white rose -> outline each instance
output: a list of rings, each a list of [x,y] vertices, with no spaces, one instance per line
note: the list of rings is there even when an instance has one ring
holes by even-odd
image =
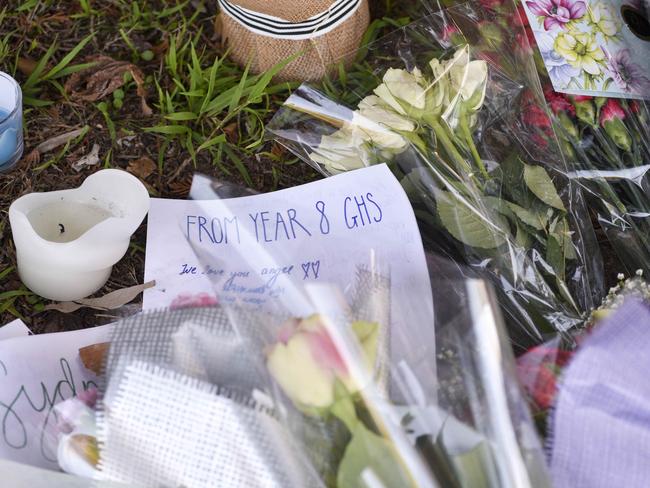
[[[360,133],[354,133],[344,128],[337,131],[330,135],[326,135],[322,136],[321,141],[318,147],[314,149],[310,156],[313,161],[324,167],[327,172],[335,174],[368,166],[371,164],[371,155],[366,145],[366,139],[360,137]]]
[[[375,95],[370,95],[362,100],[358,106],[358,113],[362,116],[367,118],[387,128],[399,131],[411,132],[415,130],[415,125],[412,121],[386,106],[382,99]]]
[[[422,85],[423,77],[420,71],[416,69],[411,73],[405,70],[389,68],[385,74],[383,79],[383,83],[374,90],[375,94],[401,115],[406,115],[413,116],[417,118],[425,108],[426,102],[426,90]]]
[[[396,153],[403,152],[408,146],[408,142],[403,136],[396,132],[383,126],[371,119],[362,115],[361,113],[355,112],[351,123],[348,130],[381,150],[387,150]]]
[[[484,60],[478,60],[470,61],[469,49],[466,45],[464,48],[457,50],[453,58],[447,62],[450,66],[449,71],[449,78],[453,87],[460,95],[466,108],[471,112],[476,112],[482,107],[485,97],[487,82],[488,71],[487,64]]]

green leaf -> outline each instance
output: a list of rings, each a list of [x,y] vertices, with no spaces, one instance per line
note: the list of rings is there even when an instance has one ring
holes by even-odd
[[[406,488],[414,484],[402,467],[396,456],[396,451],[386,440],[367,429],[360,421],[355,428],[352,439],[347,446],[338,471],[337,480],[337,488],[354,488],[367,486],[362,477],[362,473],[367,472],[371,473],[380,481],[381,486]]]
[[[229,144],[225,144],[222,146],[224,151],[233,163],[248,186],[253,186],[252,180],[245,165],[241,159],[230,146]]]
[[[25,96],[23,99],[24,104],[29,106],[38,107],[43,107],[52,105],[54,102],[46,100],[42,100],[30,97]]]
[[[48,49],[42,58],[41,58],[32,72],[25,82],[21,87],[23,92],[27,92],[33,87],[35,87],[40,79],[42,73],[46,67],[49,60],[56,50],[57,48],[57,43],[55,42],[50,45]]]
[[[346,388],[339,380],[336,380],[334,387],[334,395],[335,401],[330,410],[331,413],[344,423],[350,432],[354,432],[359,421],[356,412],[353,400]]]
[[[530,189],[532,193],[545,203],[559,210],[566,211],[562,201],[557,192],[553,182],[547,172],[543,167],[539,166],[524,165],[524,179],[528,188]]]
[[[426,459],[441,487],[446,488],[462,488],[455,472],[451,457],[448,453],[442,441],[442,428],[436,440],[430,435],[419,436],[416,440],[416,448],[421,456]]]
[[[507,201],[506,204],[511,211],[517,217],[524,223],[538,230],[542,230],[545,229],[548,223],[548,218],[545,213],[541,213],[526,209],[516,204]]]
[[[45,79],[49,79],[53,78],[60,72],[68,66],[68,65],[79,53],[94,36],[94,33],[91,33],[77,44],[65,57],[42,78]]]
[[[219,69],[225,58],[225,55],[221,57],[217,56],[212,66],[209,71],[208,83],[207,92],[204,97],[203,102],[199,110],[201,114],[205,112],[207,105],[213,94],[215,85],[217,72]]]
[[[562,245],[565,258],[566,259],[572,260],[577,258],[577,254],[572,240],[572,234],[567,220],[565,218],[558,223],[557,232],[554,234],[556,238]]]
[[[196,120],[198,117],[198,115],[192,112],[176,112],[165,116],[166,119],[176,121],[181,121]]]
[[[184,134],[189,131],[188,127],[179,125],[170,125],[166,126],[156,126],[144,129],[148,132],[153,132],[162,134],[173,135]]]
[[[65,77],[69,75],[92,67],[98,64],[95,62],[90,62],[86,63],[82,63],[74,65],[69,66],[60,70],[56,74],[51,77],[53,79],[57,79]],[[47,78],[50,78],[49,74]]]
[[[563,281],[565,276],[565,258],[563,246],[561,242],[555,234],[550,234],[547,240],[546,261],[554,270],[558,279]]]
[[[527,231],[523,225],[517,224],[517,228],[515,240],[515,243],[519,246],[526,249],[530,248],[532,242],[532,238],[531,234]]]
[[[17,297],[22,296],[29,296],[34,294],[30,291],[28,290],[24,290],[18,289],[20,290],[12,290],[0,293],[0,302],[3,301]]]
[[[470,208],[464,203],[455,198],[451,193],[441,192],[437,202],[437,208],[440,219],[445,227],[453,237],[467,245],[473,247],[487,249],[497,248],[506,242],[505,234],[509,228],[507,221],[500,215],[495,212],[486,211]]]
[[[297,53],[277,64],[260,76],[252,88],[248,97],[250,102],[255,103],[262,95],[274,77],[285,67],[303,53]]]
[[[219,135],[214,137],[204,142],[197,148],[197,152],[199,152],[215,145],[220,144],[226,142],[226,136],[225,134],[221,134]]]
[[[230,114],[234,113],[239,104],[241,99],[243,95],[247,80],[250,67],[250,62],[246,67],[242,75],[240,82],[237,86],[232,95],[229,106],[228,111],[229,115]]]
[[[15,268],[12,266],[8,266],[1,272],[0,273],[0,280],[2,280],[7,277],[10,273],[14,271]]]
[[[506,189],[512,198],[510,200],[525,208],[529,207],[531,203],[535,198],[528,189],[524,181],[524,166],[516,154],[512,153],[502,161],[499,166],[502,182],[502,187]]]

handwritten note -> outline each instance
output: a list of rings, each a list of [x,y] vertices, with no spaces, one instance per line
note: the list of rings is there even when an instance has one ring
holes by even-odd
[[[399,183],[385,165],[378,165],[289,189],[266,194],[225,200],[188,201],[153,199],[149,216],[145,271],[145,280],[156,280],[157,286],[144,293],[144,309],[150,309],[179,304],[209,302],[209,296],[218,296],[220,303],[243,303],[263,307],[273,301],[281,301],[291,313],[299,315],[313,312],[313,306],[304,296],[305,285],[319,283],[337,284],[344,292],[354,285],[356,272],[360,266],[377,266],[391,275],[393,302],[401,307],[393,309],[393,320],[420,320],[432,317],[431,290],[420,236],[412,209]]]
[[[45,468],[57,469],[56,456],[56,416],[52,409],[57,403],[93,386],[97,380],[93,373],[85,369],[81,363],[78,352],[79,348],[89,345],[104,342],[109,339],[109,325],[86,330],[22,337],[0,341],[0,458],[6,459]]]
[[[17,319],[1,327],[0,328],[0,340],[10,339],[12,338],[26,336],[30,335],[30,330],[22,320]]]

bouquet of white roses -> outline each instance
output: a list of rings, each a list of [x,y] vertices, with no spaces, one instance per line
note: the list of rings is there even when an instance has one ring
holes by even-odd
[[[539,98],[532,60],[520,52],[503,53],[504,61],[495,64],[485,50],[488,40],[468,42],[485,34],[475,20],[477,14],[465,6],[453,15],[444,12],[411,25],[366,49],[367,57],[358,63],[366,68],[367,76],[324,83],[322,91],[304,84],[287,100],[284,108],[268,126],[276,139],[328,176],[373,164],[388,163],[405,188],[417,213],[426,246],[478,269],[495,283],[509,321],[519,326],[510,330],[515,342],[523,344],[540,341],[545,333],[563,331],[578,325],[602,295],[600,256],[581,194],[570,181],[546,169],[564,165],[557,144],[548,144],[544,152],[535,151],[534,136],[521,122],[521,107]],[[507,77],[501,65],[520,66],[520,78]]]

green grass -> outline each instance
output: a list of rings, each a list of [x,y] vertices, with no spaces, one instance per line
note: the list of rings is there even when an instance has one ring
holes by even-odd
[[[87,132],[45,155],[18,176],[14,173],[0,178],[2,210],[0,226],[3,251],[0,256],[0,324],[14,316],[39,320],[42,302],[19,284],[6,213],[11,201],[27,191],[44,191],[76,186],[87,175],[103,167],[126,168],[130,160],[146,155],[157,163],[157,171],[145,180],[153,196],[181,197],[195,170],[265,191],[306,182],[316,177],[314,172],[265,138],[265,125],[298,83],[276,83],[272,77],[289,59],[264,74],[256,74],[230,60],[215,31],[216,1],[164,0],[11,0],[0,9],[0,69],[16,77],[23,88],[26,154],[47,139],[78,127],[89,127]],[[92,66],[92,57],[101,55],[132,63],[143,72],[147,101],[154,114],[143,115],[135,81],[128,75],[119,91],[96,102],[73,102],[63,86],[71,75]],[[405,22],[406,11],[419,4],[419,0],[371,0],[375,21],[366,34],[366,43]],[[109,285],[113,287],[134,285],[141,271],[144,252],[144,233],[140,233],[124,263],[127,271]],[[69,166],[89,151],[93,144],[99,144],[101,164],[77,174]],[[352,89],[365,81],[354,69],[340,72]]]

